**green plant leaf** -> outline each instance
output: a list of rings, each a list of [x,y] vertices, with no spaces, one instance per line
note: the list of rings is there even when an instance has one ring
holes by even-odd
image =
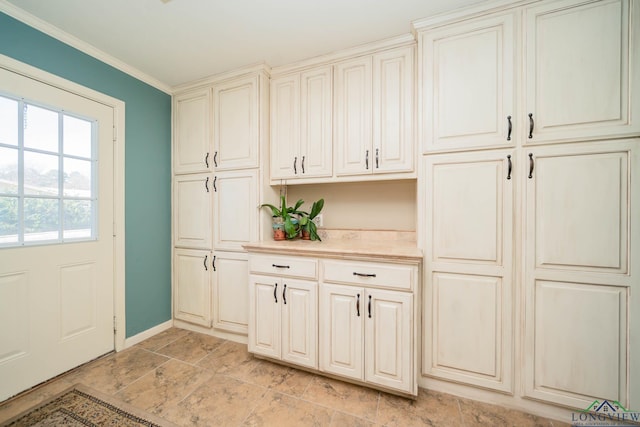
[[[316,224],[312,221],[310,221],[308,225],[310,237],[311,240],[314,241],[316,240],[321,241],[321,239],[317,232],[317,228]]]
[[[319,200],[313,203],[309,217],[312,219],[316,217],[320,212],[323,208],[324,204],[324,199],[319,199]]]
[[[278,217],[281,216],[281,212],[276,206],[269,204],[262,204],[261,207],[268,207],[271,209],[273,218],[274,217]]]

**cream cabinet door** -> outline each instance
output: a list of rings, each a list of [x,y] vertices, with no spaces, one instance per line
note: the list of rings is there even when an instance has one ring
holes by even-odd
[[[249,275],[249,305],[248,350],[253,353],[278,359],[281,359],[281,309],[280,304],[282,288],[282,283],[278,278],[258,275]]]
[[[515,109],[516,89],[515,70],[515,49],[517,38],[514,13],[506,13],[444,26],[421,34],[419,38],[420,59],[422,67],[421,81],[423,90],[421,119],[422,127],[423,152],[462,149],[473,147],[503,147],[515,144],[517,113]]]
[[[319,315],[320,337],[319,341],[320,351],[320,370],[326,372],[364,381],[364,337],[363,322],[365,314],[365,293],[364,288],[320,283],[320,311]]]
[[[332,173],[332,111],[332,66],[321,67],[300,73],[300,150],[299,169],[298,177],[306,178],[311,177],[330,177]]]
[[[174,246],[203,249],[212,249],[212,239],[211,235],[213,179],[210,174],[195,174],[193,175],[178,175],[174,177],[173,188],[173,224]]]
[[[246,253],[214,251],[211,265],[213,282],[213,327],[225,331],[246,335],[248,331],[249,311],[249,284],[248,257]]]
[[[213,164],[211,157],[211,118],[210,114],[211,108],[211,88],[206,88],[177,95],[173,99],[174,122],[173,149],[173,174],[197,173],[210,171]]]
[[[315,282],[283,278],[280,305],[282,311],[281,318],[281,352],[282,360],[315,369],[318,369],[317,346],[317,306],[318,302],[317,295],[317,283]]]
[[[174,318],[207,327],[211,327],[211,263],[212,259],[210,251],[174,248],[173,310]]]
[[[638,383],[630,383],[629,372],[637,372],[634,363],[638,360],[636,344],[640,324],[637,304],[629,304],[630,299],[640,283],[635,272],[640,266],[636,245],[638,241],[637,220],[640,216],[637,198],[640,181],[638,174],[640,162],[638,139],[530,148],[527,152],[524,253],[525,257],[525,392],[527,396],[577,408],[585,408],[596,399],[618,400],[624,407],[630,407],[630,389],[637,389]]]
[[[259,239],[258,231],[259,215],[258,188],[258,170],[241,170],[239,171],[228,171],[216,173],[211,184],[211,190],[213,194],[214,217],[212,225],[213,229],[214,248],[218,250],[233,251],[243,251],[242,245]]]
[[[414,394],[413,347],[414,343],[413,326],[413,297],[411,293],[391,291],[367,289],[366,301],[365,334],[365,381]]]
[[[410,46],[373,55],[373,121],[373,137],[372,168],[374,173],[411,172],[414,170],[414,89],[415,71],[414,66],[415,46]]]
[[[518,170],[513,150],[493,151],[429,156],[424,159],[423,180],[426,184],[426,195],[423,204],[425,242],[423,312],[423,349],[422,374],[503,391],[512,391],[513,317],[513,251],[514,177]]]
[[[631,29],[640,28],[640,12],[626,0],[599,1],[563,0],[536,3],[524,10],[526,66],[525,71],[526,99],[526,116],[532,116],[525,129],[517,130],[528,143],[582,139],[613,135],[637,134],[640,130],[640,108],[634,108],[633,103],[638,103],[640,87],[640,35]]]
[[[334,160],[337,176],[350,175],[371,174],[373,157],[372,148],[372,59],[370,55],[365,57],[339,63],[335,65],[335,134],[336,150]]]
[[[213,92],[213,119],[214,151],[213,162],[216,170],[222,170],[258,167],[259,145],[259,76],[249,76],[235,79],[214,85]]]
[[[271,82],[270,99],[271,147],[270,172],[271,180],[295,178],[298,173],[300,157],[300,75],[296,74],[273,78]]]

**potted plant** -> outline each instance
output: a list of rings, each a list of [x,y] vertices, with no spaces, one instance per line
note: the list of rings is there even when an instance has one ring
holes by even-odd
[[[321,199],[313,203],[312,207],[309,213],[304,212],[303,211],[299,221],[302,232],[302,238],[306,240],[317,240],[321,241],[321,239],[317,232],[317,224],[313,221],[321,211],[324,205],[324,199]]]
[[[261,207],[267,207],[271,209],[272,213],[272,225],[274,232],[274,240],[294,239],[299,233],[299,220],[292,215],[302,215],[306,213],[297,210],[304,203],[302,199],[298,200],[293,207],[287,207],[285,196],[282,194],[281,199],[280,207],[277,207],[271,204],[262,204]]]

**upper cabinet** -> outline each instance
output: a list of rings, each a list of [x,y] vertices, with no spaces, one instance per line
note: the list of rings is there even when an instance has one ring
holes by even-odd
[[[414,46],[407,46],[342,62],[335,66],[335,126],[336,150],[335,154],[336,176],[362,175],[384,173],[412,173],[414,169],[413,148],[414,84]]]
[[[173,102],[174,122],[173,167],[175,174],[197,173],[210,171],[213,164],[211,157],[211,131],[210,122],[211,100],[211,92],[208,87],[174,96]]]
[[[216,170],[223,170],[247,168],[254,168],[259,166],[259,86],[260,82],[258,75],[235,78],[213,85],[213,129],[214,143],[213,164]]]
[[[300,72],[271,79],[271,180],[322,177],[330,177],[332,173],[332,66],[324,66]]]

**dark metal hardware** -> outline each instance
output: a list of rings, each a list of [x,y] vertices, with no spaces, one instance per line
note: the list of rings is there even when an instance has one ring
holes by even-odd
[[[357,316],[360,317],[360,294],[357,294],[356,308],[357,310]]]
[[[533,114],[531,113],[528,114],[529,120],[529,133],[528,138],[531,139],[533,138],[532,132],[533,134],[534,125]]]
[[[215,176],[213,182],[213,187],[215,192],[217,192],[217,185],[216,187],[217,176]]]
[[[213,159],[214,161],[214,166],[216,167],[218,166],[217,161],[217,156],[218,152],[216,151],[215,151]]]
[[[207,177],[205,182],[205,186],[207,193],[209,193],[209,189],[208,185],[209,181],[209,177]]]
[[[304,168],[305,160],[305,156],[302,157],[301,166],[302,172],[304,175],[305,171],[305,166]]]
[[[507,116],[508,124],[508,132],[507,141],[510,141],[511,139],[512,128],[512,124],[511,120],[512,116],[508,115],[510,116]]]
[[[215,262],[216,260],[216,256],[213,256],[212,262],[212,266],[214,273],[216,270]]]
[[[210,153],[208,152],[207,151],[205,158],[206,169],[207,168],[209,168],[209,159],[208,161]]]
[[[376,169],[379,168],[379,150],[380,149],[376,148],[376,154],[375,159]]]
[[[287,305],[286,298],[286,286],[288,285],[284,284],[283,292],[282,294],[283,304]]]
[[[368,309],[368,317],[370,318],[372,317],[371,310],[371,300],[372,296],[370,295],[369,294]]]
[[[277,283],[275,283],[274,292],[273,294],[275,301],[276,304],[278,302],[277,297]]]
[[[528,178],[531,179],[533,178],[534,163],[533,154],[531,153],[529,153],[529,173]]]
[[[368,169],[369,161],[369,150],[366,150],[365,163],[366,169]]]
[[[288,269],[291,267],[287,265],[282,265],[272,264],[272,267],[277,268],[284,268]]]
[[[294,161],[293,166],[294,170],[294,174],[297,174],[297,157],[294,157]]]
[[[204,261],[204,265],[205,271],[208,271],[207,263],[208,257],[208,255],[205,255]]]
[[[367,274],[363,273],[353,272],[354,277],[355,276],[366,277],[376,277],[376,274]]]
[[[508,173],[507,180],[510,180],[511,178],[512,166],[511,155],[507,155],[508,165]]]

